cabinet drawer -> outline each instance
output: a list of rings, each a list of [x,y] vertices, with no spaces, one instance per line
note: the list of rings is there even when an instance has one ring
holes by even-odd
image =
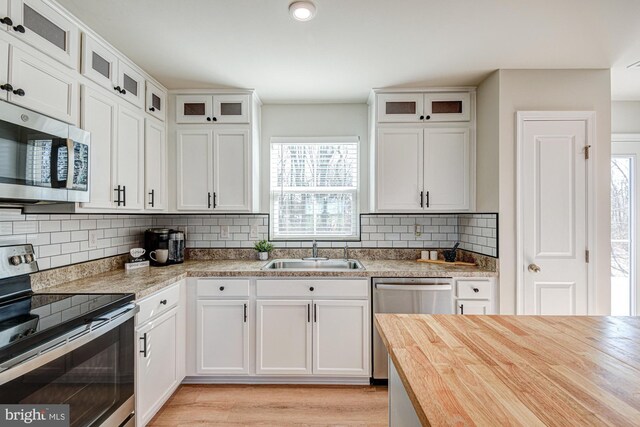
[[[458,299],[456,302],[456,314],[463,315],[484,315],[493,314],[491,309],[491,305],[490,301],[484,300],[468,300]]]
[[[491,299],[491,281],[481,280],[457,280],[457,297],[461,298],[478,299]]]
[[[199,279],[197,283],[197,297],[249,297],[249,279]]]
[[[162,313],[167,311],[178,304],[180,296],[180,288],[179,284],[175,284],[143,299],[139,303],[140,310],[137,315],[137,325],[139,326]]]
[[[257,280],[257,297],[296,297],[315,298],[319,297],[354,298],[368,298],[369,281],[367,279],[357,280],[321,280],[317,279],[305,280]]]

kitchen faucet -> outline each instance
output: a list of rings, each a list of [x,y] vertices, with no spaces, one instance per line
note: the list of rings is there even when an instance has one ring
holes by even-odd
[[[312,256],[303,258],[305,260],[326,260],[329,258],[323,257],[318,257],[318,246],[316,240],[314,239],[312,243]]]

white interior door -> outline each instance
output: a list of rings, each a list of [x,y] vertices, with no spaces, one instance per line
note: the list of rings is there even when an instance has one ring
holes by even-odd
[[[520,123],[520,171],[521,231],[523,282],[523,314],[548,315],[562,315],[587,314],[588,309],[587,218],[587,162],[584,149],[588,145],[586,120],[525,120]]]

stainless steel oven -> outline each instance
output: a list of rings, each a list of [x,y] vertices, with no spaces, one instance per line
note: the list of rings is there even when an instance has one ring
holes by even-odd
[[[63,122],[8,103],[0,101],[0,199],[5,202],[27,203],[40,202],[89,202],[89,185],[90,133]]]

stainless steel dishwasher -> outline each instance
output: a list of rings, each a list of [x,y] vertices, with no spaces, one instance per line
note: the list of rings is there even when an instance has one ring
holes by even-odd
[[[388,279],[376,278],[373,282],[373,314],[387,313],[400,314],[453,314],[452,283],[451,278],[431,278],[427,279],[393,278]],[[377,329],[373,325],[373,379],[374,383],[384,382],[388,377],[388,354]]]

